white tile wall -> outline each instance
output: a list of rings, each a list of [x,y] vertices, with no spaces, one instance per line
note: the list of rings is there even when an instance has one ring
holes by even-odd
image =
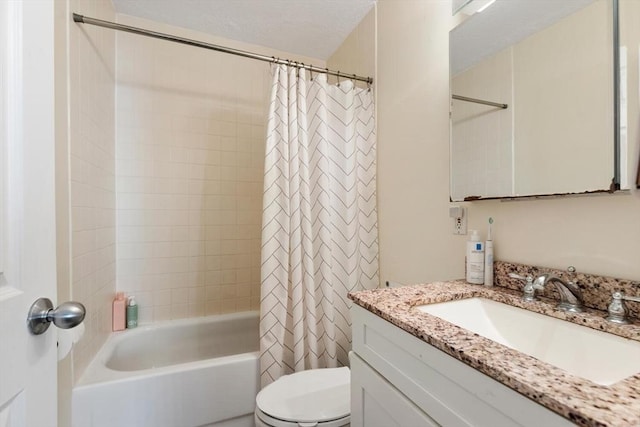
[[[147,322],[259,308],[260,286],[260,250],[264,145],[270,81],[269,65],[265,63],[127,34],[119,33],[117,41],[117,138],[116,161],[117,189],[117,273],[118,289],[138,297],[140,322]],[[204,39],[204,35],[168,27],[126,16],[119,16],[119,22]]]
[[[86,306],[87,316],[85,320],[86,332],[73,351],[74,378],[78,379],[111,332],[111,304],[115,291],[115,252],[115,34],[110,30],[86,26],[70,25],[69,44],[70,102],[69,187],[71,226],[71,294],[73,299],[81,302]],[[70,4],[74,11],[103,19],[111,20],[115,18],[111,2],[107,0],[75,0]]]

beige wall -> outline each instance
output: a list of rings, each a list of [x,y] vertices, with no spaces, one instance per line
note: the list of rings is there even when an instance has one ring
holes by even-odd
[[[86,334],[73,351],[74,371],[75,379],[79,378],[88,364],[107,338],[111,330],[111,302],[115,288],[115,145],[115,36],[112,30],[75,24],[69,24],[69,106],[70,122],[69,143],[69,184],[71,223],[70,231],[71,241],[70,245],[72,298],[82,302],[87,307]],[[71,11],[112,21],[115,15],[110,1],[75,0],[69,2]]]
[[[56,187],[58,301],[75,300],[84,304],[87,310],[84,336],[74,348],[70,356],[59,363],[58,376],[59,425],[70,425],[71,387],[80,377],[111,331],[111,303],[115,290],[115,160],[115,34],[109,30],[75,24],[71,19],[71,11],[102,19],[113,20],[115,15],[110,0],[69,0],[56,2],[55,32],[56,60]]]
[[[462,277],[464,269],[464,237],[451,235],[452,223],[448,216],[449,198],[449,93],[448,32],[450,25],[451,1],[415,0],[380,0],[377,7],[378,57],[377,83],[378,139],[378,190],[381,279],[409,283]]]
[[[408,283],[462,277],[464,265],[456,255],[464,253],[464,237],[454,238],[449,232],[452,227],[448,214],[449,183],[448,60],[448,33],[451,8],[449,1],[419,1],[379,0],[377,10],[373,9],[328,61],[328,67],[374,76],[376,94],[378,153],[378,200],[381,282],[389,281]],[[371,64],[374,55],[378,60]]]
[[[410,283],[463,276],[465,236],[455,236],[450,233],[452,225],[448,215],[448,176],[449,152],[448,33],[450,22],[450,1],[418,0],[414,1],[380,0],[378,7],[378,136],[379,152],[378,169],[381,271],[382,280],[395,280]],[[488,216],[495,218],[494,233],[497,259],[561,268],[573,263],[579,271],[636,279],[640,279],[640,224],[638,217],[640,198],[638,194],[612,195],[509,202],[487,201],[469,203],[469,229],[477,228],[485,233]],[[636,173],[638,152],[635,140],[635,162],[629,173]]]
[[[75,24],[71,24],[69,30],[69,64],[70,86],[69,97],[70,111],[69,156],[71,231],[71,270],[72,298],[85,304],[87,312],[85,337],[79,342],[73,353],[74,367],[74,379],[78,379],[111,332],[111,303],[115,290],[115,109],[115,35],[112,30]],[[114,20],[114,11],[110,1],[75,0],[70,2],[72,11],[108,20]]]
[[[350,74],[356,74],[362,76],[375,77],[376,67],[376,11],[375,6],[363,19],[327,61],[327,67],[333,70],[338,70]],[[358,82],[358,86],[367,85],[363,82]]]
[[[139,306],[139,322],[149,322],[260,308],[260,252],[265,132],[271,83],[270,64],[263,62],[125,33],[118,33],[117,38],[117,271],[118,290],[136,296]],[[322,61],[290,55],[120,14],[118,22],[239,49],[324,66]]]

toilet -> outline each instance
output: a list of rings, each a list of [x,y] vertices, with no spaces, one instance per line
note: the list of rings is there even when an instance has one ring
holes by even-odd
[[[284,376],[270,384],[260,391],[256,398],[255,421],[257,427],[341,427],[350,425],[350,372],[348,366],[339,368],[313,369]]]

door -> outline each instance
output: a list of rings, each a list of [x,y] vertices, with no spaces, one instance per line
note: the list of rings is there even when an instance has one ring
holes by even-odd
[[[42,335],[32,335],[27,331],[26,318],[31,304],[40,297],[56,298],[54,157],[54,109],[53,0],[1,0],[0,6],[0,272],[0,427],[56,426],[56,328],[51,328]]]
[[[440,425],[431,418],[356,354],[350,352],[351,372],[351,427],[399,427],[406,426],[439,427]]]

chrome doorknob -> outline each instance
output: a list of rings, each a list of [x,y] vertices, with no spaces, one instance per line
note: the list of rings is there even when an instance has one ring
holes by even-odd
[[[30,332],[35,335],[39,335],[43,333],[47,330],[51,323],[62,329],[70,329],[80,324],[85,319],[86,309],[82,304],[77,302],[65,302],[54,309],[51,300],[47,298],[40,298],[33,303],[30,309],[27,320]]]

